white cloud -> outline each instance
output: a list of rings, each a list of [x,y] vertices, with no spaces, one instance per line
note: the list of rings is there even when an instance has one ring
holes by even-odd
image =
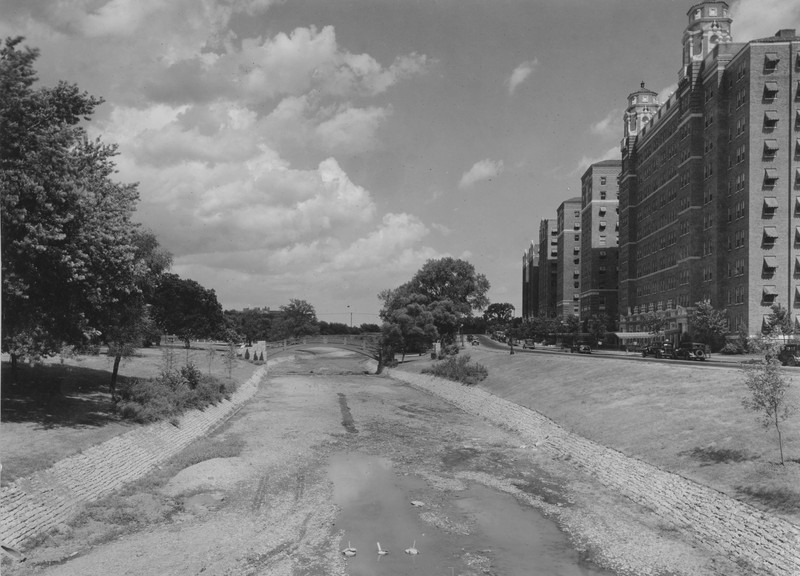
[[[666,103],[669,97],[676,91],[678,87],[678,83],[672,83],[659,91],[657,96],[658,100],[662,105]]]
[[[615,159],[621,159],[621,154],[618,146],[614,146],[598,156],[594,157],[582,156],[577,165],[568,175],[572,178],[582,176],[586,169],[593,164],[604,160]]]
[[[774,35],[778,30],[788,28],[800,28],[800,4],[795,0],[739,0],[731,5],[732,29],[732,35],[735,42],[744,42]]]
[[[463,174],[459,183],[459,188],[464,189],[468,188],[480,181],[489,180],[500,175],[503,171],[503,160],[494,161],[487,158],[483,160],[476,162],[468,171]]]
[[[523,62],[516,67],[512,72],[509,78],[505,82],[508,89],[511,96],[521,84],[527,80],[527,79],[538,65],[538,59],[535,59]]]
[[[590,126],[590,132],[593,134],[608,137],[619,137],[622,131],[623,125],[622,117],[623,115],[620,109],[615,108],[608,113],[604,118],[595,123]]]

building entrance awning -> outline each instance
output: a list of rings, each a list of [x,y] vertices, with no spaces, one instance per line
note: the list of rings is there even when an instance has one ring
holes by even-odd
[[[635,340],[651,340],[656,339],[660,340],[664,337],[663,333],[655,334],[648,332],[615,332],[614,334],[621,340],[624,342]]]

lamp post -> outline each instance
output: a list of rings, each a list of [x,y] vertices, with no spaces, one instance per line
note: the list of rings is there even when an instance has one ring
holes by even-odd
[[[352,329],[353,323],[353,312],[349,309],[351,308],[350,305],[347,305],[348,312],[349,310],[350,312],[350,326]]]

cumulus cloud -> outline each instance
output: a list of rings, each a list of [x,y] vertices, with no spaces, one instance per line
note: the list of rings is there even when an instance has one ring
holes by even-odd
[[[227,307],[257,305],[300,297],[327,297],[375,299],[375,277],[388,285],[399,284],[429,259],[440,255],[424,243],[431,232],[416,215],[402,213],[381,214],[372,193],[348,174],[340,158],[381,149],[381,129],[393,116],[390,91],[397,84],[425,73],[432,62],[423,54],[408,53],[380,63],[372,54],[350,52],[340,45],[333,27],[300,26],[255,37],[237,37],[236,19],[265,10],[276,0],[228,0],[224,1],[162,0],[29,0],[15,3],[0,28],[13,35],[35,30],[38,47],[49,54],[43,78],[66,76],[107,101],[89,127],[91,135],[119,145],[118,180],[139,182],[140,202],[137,219],[156,231],[163,246],[175,254],[174,271],[216,289]],[[75,77],[75,62],[92,62]]]
[[[538,65],[538,59],[534,59],[532,60],[523,62],[516,67],[512,72],[509,78],[505,82],[511,96],[518,87],[528,79]]]
[[[732,30],[732,35],[735,42],[744,42],[774,35],[776,31],[785,28],[800,28],[800,4],[795,0],[740,0],[731,4]]]
[[[604,118],[594,123],[590,127],[590,132],[593,134],[606,137],[614,136],[615,137],[619,137],[623,127],[622,117],[623,115],[621,110],[616,108],[608,112],[608,113]]]
[[[464,189],[469,188],[479,181],[488,180],[498,176],[502,173],[504,168],[502,160],[494,161],[488,158],[477,162],[467,171],[463,174],[459,183],[459,188]]]
[[[675,93],[678,87],[678,83],[672,83],[659,91],[657,96],[658,100],[661,104],[665,104],[670,96]]]
[[[577,165],[568,175],[572,178],[582,176],[588,167],[593,164],[604,160],[615,159],[620,159],[621,157],[620,151],[618,146],[614,146],[596,157],[582,156]]]

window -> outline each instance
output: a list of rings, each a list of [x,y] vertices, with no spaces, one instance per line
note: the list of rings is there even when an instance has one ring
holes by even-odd
[[[600,184],[602,185],[606,185],[607,183],[607,177],[603,176],[601,176],[600,179]]]
[[[605,221],[600,221],[599,224],[599,228],[600,230],[604,230],[607,226],[607,222]]]
[[[766,168],[764,174],[764,185],[774,185],[778,179],[778,170],[774,168]]]
[[[770,81],[765,83],[764,88],[764,98],[767,100],[774,100],[778,94],[779,88],[778,83],[774,81]]]
[[[602,200],[606,200],[607,194],[605,190],[601,190],[603,191],[600,191],[600,199]]]
[[[775,127],[775,126],[779,120],[779,116],[778,111],[774,110],[766,110],[764,114],[764,123],[765,127]]]
[[[773,213],[778,207],[778,201],[776,197],[765,197],[763,207],[764,212]]]
[[[763,228],[763,240],[764,244],[770,244],[768,245],[774,244],[778,237],[777,228],[778,227],[768,226]]]
[[[580,223],[576,223],[578,222],[574,223],[574,230],[580,230]]]
[[[777,268],[777,257],[775,256],[769,255],[764,257],[763,262],[763,268],[771,272]]]
[[[606,213],[607,209],[604,205],[599,208],[599,212],[598,212],[600,216],[604,216]]]
[[[779,55],[775,52],[769,52],[765,54],[765,58],[764,67],[766,72],[771,72],[776,70],[780,59]]]

